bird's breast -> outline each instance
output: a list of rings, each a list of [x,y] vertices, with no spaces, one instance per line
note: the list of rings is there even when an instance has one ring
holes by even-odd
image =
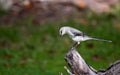
[[[83,37],[81,36],[76,36],[72,38],[73,40],[77,42],[82,41],[83,41]]]

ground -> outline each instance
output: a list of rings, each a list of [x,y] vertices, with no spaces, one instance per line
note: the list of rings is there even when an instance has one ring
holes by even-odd
[[[66,71],[64,70],[64,66],[67,65],[64,59],[65,55],[67,52],[75,42],[74,42],[67,36],[65,36],[61,38],[59,35],[59,28],[62,26],[71,26],[76,28],[82,31],[91,36],[105,39],[114,41],[111,43],[107,42],[95,41],[89,41],[81,42],[80,46],[77,49],[78,51],[88,64],[90,65],[97,70],[99,69],[103,69],[107,68],[110,64],[118,60],[119,60],[120,56],[120,46],[119,48],[120,42],[119,40],[120,36],[120,20],[119,15],[111,15],[105,14],[97,15],[93,13],[93,15],[91,15],[81,16],[84,18],[80,18],[76,16],[77,18],[68,19],[64,21],[62,20],[57,21],[57,23],[53,21],[45,23],[39,24],[34,24],[33,21],[33,16],[28,16],[25,18],[19,19],[18,18],[16,22],[8,24],[6,23],[1,23],[0,28],[0,74],[3,75],[34,75],[58,75],[60,71],[67,75]]]

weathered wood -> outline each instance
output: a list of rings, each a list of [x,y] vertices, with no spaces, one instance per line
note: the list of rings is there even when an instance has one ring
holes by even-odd
[[[76,49],[74,47],[70,49],[71,50],[67,52],[69,53],[67,53],[65,59],[72,71],[71,73],[67,68],[65,68],[69,75],[120,75],[120,60],[114,63],[106,69],[104,70],[99,70],[97,71],[87,64],[85,61],[78,52],[77,50],[76,52]]]
[[[65,59],[68,64],[72,70],[72,73],[76,75],[96,75],[96,71],[87,64],[86,63],[84,60],[76,50],[74,47],[72,48],[71,49],[66,55]]]
[[[105,70],[98,70],[97,74],[100,75],[120,75],[120,60],[118,61],[117,61],[114,63],[109,67]]]
[[[70,71],[65,65],[64,68],[67,72],[69,75],[75,75],[71,72]]]

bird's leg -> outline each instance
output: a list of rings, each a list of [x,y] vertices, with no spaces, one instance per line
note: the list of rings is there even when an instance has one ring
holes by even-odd
[[[81,42],[76,42],[73,46],[73,48],[77,48],[80,43]]]
[[[77,42],[78,46],[80,43],[81,42]]]
[[[76,47],[78,47],[78,46],[80,43],[81,42],[77,42]]]

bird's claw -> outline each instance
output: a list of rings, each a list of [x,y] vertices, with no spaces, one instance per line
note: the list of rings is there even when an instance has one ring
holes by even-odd
[[[80,43],[81,42],[76,42],[73,46],[73,48],[77,48]]]

